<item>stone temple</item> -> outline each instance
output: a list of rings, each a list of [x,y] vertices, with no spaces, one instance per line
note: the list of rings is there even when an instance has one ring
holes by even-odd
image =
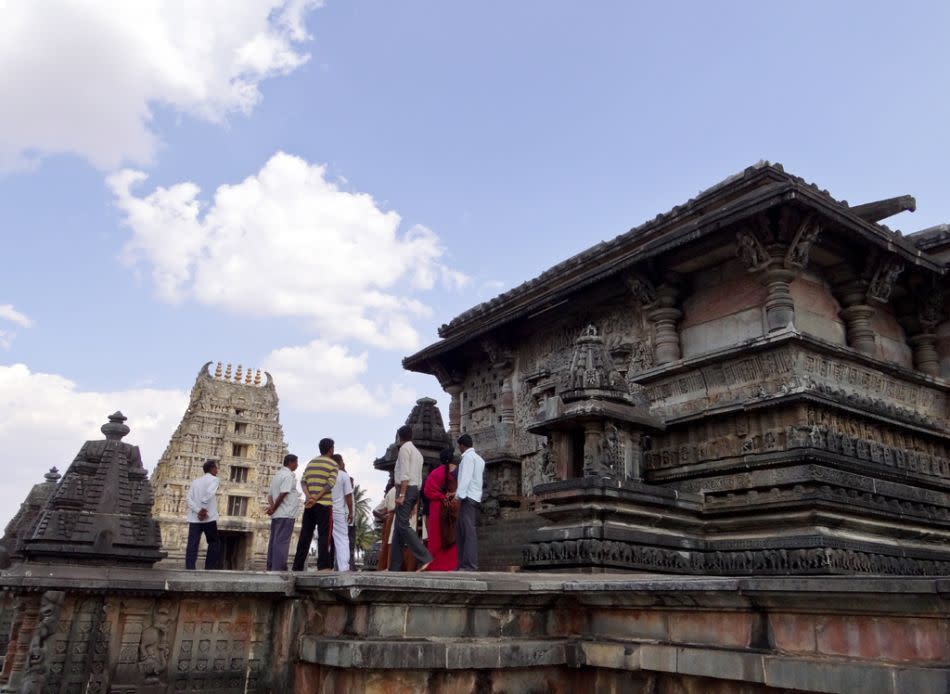
[[[161,557],[138,448],[120,441],[129,431],[118,411],[103,428],[106,440],[86,442],[58,485],[53,479],[36,491],[8,535],[17,537],[10,567],[0,569],[0,625],[9,625],[0,668],[0,692],[135,694],[354,691],[376,693],[626,692],[648,694],[943,694],[950,691],[950,561],[948,546],[947,390],[950,373],[950,332],[944,302],[950,226],[902,236],[879,222],[916,204],[909,196],[851,206],[765,162],[704,191],[691,201],[611,241],[600,244],[443,326],[441,341],[404,361],[408,368],[435,375],[452,398],[447,433],[432,399],[420,399],[407,421],[433,453],[447,437],[469,431],[488,462],[479,573],[186,571],[151,562]],[[274,468],[283,450],[273,386],[209,373],[205,366],[196,383],[190,408],[153,481],[157,498],[189,480],[204,457],[220,456],[225,482],[231,467]],[[249,481],[235,481],[221,496],[256,496]],[[251,520],[222,512],[233,532],[250,532]],[[389,453],[376,466],[390,470]]]
[[[946,225],[905,236],[881,224],[881,220],[916,206],[909,196],[852,206],[765,162],[698,194],[686,204],[580,254],[442,326],[439,341],[404,360],[406,369],[434,375],[451,398],[449,429],[470,433],[488,465],[482,555],[492,568],[635,570],[689,574],[874,574],[941,575],[950,573],[950,432],[947,407],[950,331],[945,301],[950,230]],[[516,557],[504,549],[515,539],[522,545]]]
[[[202,367],[192,389],[188,408],[155,469],[152,480],[155,496],[153,515],[160,523],[164,550],[169,554],[162,567],[183,567],[188,531],[185,500],[191,481],[202,475],[202,464],[209,459],[215,459],[219,464],[218,526],[225,569],[263,570],[265,566],[270,523],[265,504],[272,478],[280,468],[287,451],[279,418],[277,393],[271,376],[251,369],[244,370],[240,364],[233,373],[230,363],[223,369],[219,361],[212,375],[209,362]]]

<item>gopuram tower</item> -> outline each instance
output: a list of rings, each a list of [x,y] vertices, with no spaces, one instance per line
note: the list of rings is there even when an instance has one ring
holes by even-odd
[[[267,496],[272,478],[280,468],[287,449],[279,421],[278,398],[271,375],[265,372],[266,382],[262,382],[261,371],[244,370],[240,364],[233,373],[231,363],[223,370],[220,361],[211,375],[209,362],[201,368],[192,390],[188,408],[155,469],[152,480],[154,492],[153,516],[160,524],[164,549],[169,557],[158,566],[165,568],[183,568],[188,531],[186,497],[191,481],[202,475],[202,465],[208,458],[218,461],[220,485],[217,496],[219,513],[218,528],[222,543],[223,568],[234,570],[261,570],[265,569],[270,520],[265,513]]]

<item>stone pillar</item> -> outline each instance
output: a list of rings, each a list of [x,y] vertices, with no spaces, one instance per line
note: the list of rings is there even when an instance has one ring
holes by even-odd
[[[939,376],[939,359],[936,346],[937,337],[935,333],[928,332],[922,333],[910,338],[909,342],[913,349],[913,355],[915,367],[920,371],[932,376]]]
[[[673,286],[663,285],[656,289],[656,302],[648,308],[647,317],[653,322],[655,334],[654,349],[654,360],[656,365],[660,365],[681,359],[680,336],[676,325],[683,313],[675,307],[677,291]]]
[[[788,269],[777,267],[771,267],[764,272],[762,282],[767,288],[767,296],[765,304],[767,325],[770,332],[785,328],[791,323],[794,317],[794,302],[789,289],[790,283],[795,277],[797,273]]]
[[[504,376],[501,394],[501,406],[500,410],[501,422],[505,424],[514,424],[514,397],[511,374]]]
[[[874,308],[866,304],[855,304],[839,311],[846,324],[847,338],[850,346],[862,353],[873,356],[876,350],[875,334],[870,322],[874,314]]]
[[[625,479],[640,481],[642,478],[642,457],[641,434],[638,432],[627,432],[625,436],[626,440],[624,462]]]
[[[464,387],[460,384],[444,385],[444,390],[452,397],[449,406],[449,433],[454,443],[457,438],[460,434],[461,408],[461,393]]]
[[[584,424],[584,451],[583,472],[584,476],[594,476],[598,475],[601,462],[599,459],[600,445],[603,435],[602,427],[599,423],[589,422]]]

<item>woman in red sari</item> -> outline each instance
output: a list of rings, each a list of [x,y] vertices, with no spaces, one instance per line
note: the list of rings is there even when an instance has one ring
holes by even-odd
[[[456,471],[457,467],[454,461],[454,449],[444,449],[440,454],[441,465],[432,470],[427,477],[422,491],[429,502],[427,523],[428,539],[428,549],[434,558],[426,571],[455,571],[458,565],[457,547],[455,541],[455,530],[458,513],[458,501],[453,498],[447,499],[447,495],[454,493],[457,487]]]

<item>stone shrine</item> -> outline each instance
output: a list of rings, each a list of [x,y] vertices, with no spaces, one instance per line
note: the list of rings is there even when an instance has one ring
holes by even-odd
[[[442,340],[403,360],[406,369],[434,375],[450,397],[449,431],[470,433],[487,464],[482,554],[489,568],[623,570],[726,575],[835,574],[944,575],[950,573],[950,432],[947,407],[950,371],[950,324],[945,301],[950,235],[946,224],[903,237],[880,221],[916,206],[910,195],[852,206],[764,161],[702,192],[692,200],[610,241],[600,243],[522,285],[457,317],[438,331]],[[483,547],[511,540],[530,516],[536,520],[516,561],[505,564]]]
[[[445,448],[452,447],[453,443],[444,427],[442,415],[435,399],[424,397],[419,399],[404,423],[412,428],[414,444],[423,456],[424,475],[440,464],[439,454]],[[398,440],[387,447],[385,454],[373,462],[374,468],[388,473],[392,480],[399,448]]]
[[[152,565],[163,557],[158,525],[151,517],[152,492],[138,447],[120,441],[130,431],[121,412],[115,412],[101,428],[106,440],[87,441],[83,446],[19,543],[17,550],[25,560],[102,565]]]
[[[287,450],[279,420],[277,392],[270,374],[265,373],[266,382],[262,382],[261,370],[243,369],[240,364],[233,373],[230,363],[223,369],[219,361],[212,375],[209,362],[201,368],[192,390],[188,408],[155,469],[152,479],[155,496],[152,512],[160,524],[164,546],[168,556],[162,567],[183,567],[188,532],[186,498],[190,483],[202,474],[202,465],[209,458],[219,462],[218,526],[225,569],[261,570],[265,568],[271,519],[266,515],[266,500],[272,479],[281,466]]]

